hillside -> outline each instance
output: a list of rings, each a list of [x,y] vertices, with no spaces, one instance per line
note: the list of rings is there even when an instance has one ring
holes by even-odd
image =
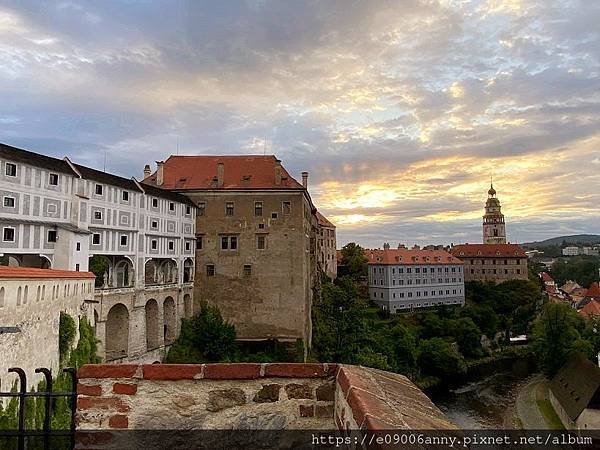
[[[522,246],[532,248],[554,246],[562,246],[563,241],[569,244],[583,244],[587,245],[600,243],[600,235],[584,234],[577,235],[563,236],[547,239],[543,241],[534,242],[528,243],[523,243]]]

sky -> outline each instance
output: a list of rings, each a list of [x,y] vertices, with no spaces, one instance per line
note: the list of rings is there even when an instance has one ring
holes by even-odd
[[[353,241],[368,247],[381,247],[383,242],[411,244],[481,242],[481,219],[491,176],[506,217],[508,240],[516,243],[569,234],[600,232],[600,1],[556,0],[324,0],[166,1],[128,0],[39,2],[0,0],[0,142],[99,168],[119,174],[141,178],[143,165],[177,154],[275,154],[297,180],[304,169],[310,172],[309,189],[316,206],[337,225],[338,246]]]

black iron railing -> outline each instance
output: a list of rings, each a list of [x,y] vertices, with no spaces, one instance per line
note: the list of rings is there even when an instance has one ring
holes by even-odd
[[[0,429],[0,448],[14,448],[18,450],[41,449],[47,450],[58,448],[73,449],[75,445],[75,418],[77,398],[77,379],[76,370],[70,367],[62,370],[69,374],[72,381],[72,391],[53,392],[53,378],[50,370],[46,368],[38,368],[34,372],[43,374],[45,378],[45,391],[27,392],[27,378],[24,370],[20,368],[9,368],[8,373],[16,373],[19,377],[19,389],[15,392],[0,392],[0,398],[18,398],[17,413],[17,429]],[[44,398],[43,429],[26,429],[27,403],[27,398]],[[63,430],[52,430],[53,406],[56,398],[65,398],[69,404],[70,412],[70,428]]]

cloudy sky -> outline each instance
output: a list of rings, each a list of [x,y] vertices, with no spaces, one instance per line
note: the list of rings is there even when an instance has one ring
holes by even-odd
[[[566,234],[600,231],[600,2],[588,0],[395,0],[325,0],[167,1],[129,0],[40,2],[0,0],[0,141],[50,155],[70,156],[77,162],[101,169],[106,153],[108,170],[127,176],[140,176],[144,164],[176,154],[206,154],[275,153],[297,179],[301,170],[310,171],[310,190],[317,206],[338,225],[339,244],[353,240],[367,246],[379,246],[384,242],[423,243],[480,242],[481,217],[491,174],[507,217],[509,240],[520,242]]]

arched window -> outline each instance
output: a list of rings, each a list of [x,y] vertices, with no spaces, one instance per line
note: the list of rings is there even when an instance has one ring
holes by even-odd
[[[0,308],[4,307],[4,303],[5,291],[4,287],[1,287],[0,290]]]
[[[25,286],[23,298],[23,304],[27,304],[28,298],[28,286]]]
[[[19,285],[19,287],[17,291],[17,306],[19,306],[21,305],[22,289]]]

